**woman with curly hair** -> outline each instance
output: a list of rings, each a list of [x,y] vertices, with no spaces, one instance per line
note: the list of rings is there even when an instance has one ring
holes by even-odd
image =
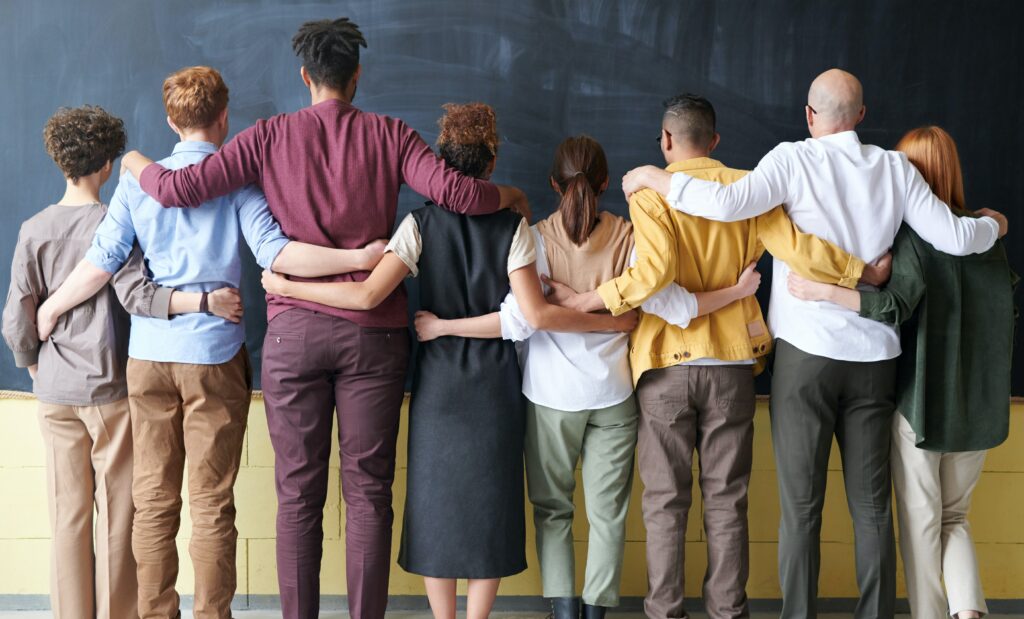
[[[957,258],[940,252],[904,224],[896,237],[891,280],[882,290],[860,292],[809,281],[792,274],[787,287],[794,296],[804,300],[833,302],[878,321],[900,325],[902,355],[897,370],[897,412],[893,417],[891,457],[903,562],[911,611],[914,618],[953,617],[959,619],[976,619],[988,613],[967,518],[972,492],[979,479],[987,450],[1000,445],[1008,435],[1012,345],[1015,317],[1013,289],[1018,279],[1009,266],[1005,246],[999,241],[986,252]],[[960,162],[953,137],[937,126],[926,126],[909,131],[894,148],[906,154],[936,195],[959,217],[975,216],[966,210]]]
[[[523,480],[525,402],[521,392],[521,373],[512,341],[444,336],[419,346],[410,406],[408,486],[399,563],[407,571],[423,575],[432,610],[436,619],[455,619],[456,579],[468,578],[467,619],[481,619],[490,613],[501,578],[521,572],[526,567]],[[463,318],[497,311],[511,286],[527,320],[535,327],[563,331],[630,331],[636,322],[635,314],[617,318],[604,314],[585,314],[546,303],[535,265],[534,239],[524,218],[508,210],[477,217],[459,215],[430,204],[407,215],[390,241],[385,256],[365,281],[332,283],[293,282],[265,271],[264,286],[271,293],[349,309],[369,309],[379,304],[408,275],[419,276],[420,307],[443,318]],[[494,111],[488,105],[446,105],[437,146],[445,162],[468,176],[487,179],[495,168],[498,140]]]

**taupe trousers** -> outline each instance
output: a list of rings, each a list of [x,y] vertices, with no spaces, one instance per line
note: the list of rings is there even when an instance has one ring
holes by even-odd
[[[707,540],[708,566],[703,585],[703,597],[706,613],[713,619],[749,617],[745,588],[749,569],[747,510],[747,494],[752,463],[753,423],[755,404],[752,366],[706,366],[681,365],[644,372],[636,391],[641,413],[638,440],[638,469],[644,488],[642,504],[647,537],[646,544],[649,590],[644,603],[646,615],[652,619],[680,619],[688,616],[684,608],[685,531],[692,498],[692,457],[695,447],[700,457],[700,484],[704,506],[704,527]]]
[[[195,573],[194,615],[196,619],[230,619],[230,604],[236,589],[236,532],[233,487],[238,472],[251,395],[251,369],[244,345],[231,361],[216,365],[153,362],[129,359],[127,373],[135,448],[133,494],[136,509],[132,544],[138,568],[138,606],[141,619],[173,619],[179,615],[179,597],[174,587],[178,574],[178,557],[175,539],[180,523],[182,474],[187,463],[192,532],[189,550]]]
[[[39,422],[45,446],[48,500],[52,537],[51,568],[51,605],[55,619],[131,619],[137,617],[135,563],[131,553],[132,503],[132,444],[128,401],[124,399],[108,404],[85,406],[63,405],[39,402]]]

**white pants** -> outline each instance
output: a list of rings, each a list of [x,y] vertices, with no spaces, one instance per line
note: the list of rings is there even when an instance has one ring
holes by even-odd
[[[914,619],[936,619],[970,610],[988,613],[967,517],[972,492],[980,476],[986,451],[940,453],[917,448],[915,434],[907,421],[897,412],[894,417],[891,458],[892,473],[895,489],[899,528],[899,545],[904,565],[908,597]]]

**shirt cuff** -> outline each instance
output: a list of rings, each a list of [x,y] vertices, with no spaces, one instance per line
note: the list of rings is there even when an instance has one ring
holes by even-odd
[[[406,266],[410,272],[410,276],[414,278],[418,276],[418,263],[412,259],[403,252],[389,244],[385,249],[385,253],[394,253]]]
[[[615,278],[600,285],[597,289],[598,294],[607,309],[611,312],[613,316],[618,316],[632,309],[628,306],[615,285]]]
[[[871,291],[862,291],[860,294],[860,305],[859,316],[873,319],[878,313],[878,307],[882,296],[879,292]]]
[[[666,201],[673,205],[681,201],[682,194],[687,184],[694,177],[682,172],[674,172],[671,176],[669,192],[665,197]]]
[[[263,244],[260,249],[261,256],[257,257],[257,261],[261,267],[268,270],[272,270],[272,266],[281,252],[291,241],[282,235],[281,238],[268,241]]]
[[[503,340],[507,340],[519,342],[529,339],[535,331],[529,323],[522,317],[514,297],[510,294],[502,304],[499,313],[502,337]]]
[[[120,259],[106,251],[100,249],[91,245],[84,258],[94,266],[110,274],[114,274],[118,272],[127,261],[127,257],[124,259]]]
[[[21,368],[27,368],[27,367],[38,364],[39,350],[38,346],[33,349],[22,351],[12,351],[14,356],[16,367]]]
[[[846,288],[853,289],[857,286],[865,268],[865,262],[859,258],[851,255],[843,276],[839,281],[838,285]]]
[[[696,295],[673,282],[645,301],[641,306],[644,312],[657,316],[666,322],[683,329],[688,327],[693,317],[697,316],[699,312],[699,307]]]
[[[169,320],[170,316],[170,303],[174,288],[164,287],[159,287],[155,292],[151,301],[150,312],[150,317],[162,320]]]

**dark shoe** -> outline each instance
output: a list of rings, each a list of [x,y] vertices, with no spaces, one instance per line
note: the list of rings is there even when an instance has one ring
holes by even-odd
[[[567,598],[551,598],[551,602],[552,612],[550,616],[553,619],[580,619],[580,598]]]
[[[607,607],[599,606],[594,606],[587,604],[583,604],[583,612],[582,619],[604,619]]]

